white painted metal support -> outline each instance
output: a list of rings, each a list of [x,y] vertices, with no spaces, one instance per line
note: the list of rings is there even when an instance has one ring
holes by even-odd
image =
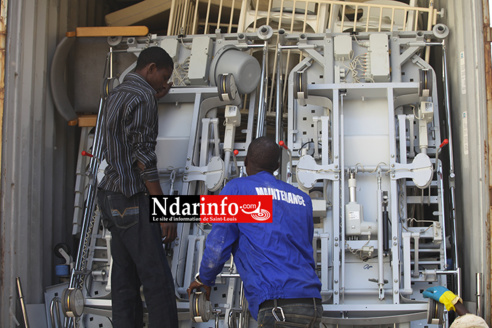
[[[402,265],[403,277],[403,288],[402,293],[412,293],[413,291],[411,287],[411,248],[410,243],[411,233],[405,231],[402,235],[403,257]]]
[[[203,166],[207,164],[207,158],[209,147],[209,131],[211,119],[209,118],[203,118],[201,124],[201,137],[200,146],[201,144],[200,151],[200,157],[199,166]]]
[[[328,225],[331,224],[333,228],[332,252],[333,256],[333,304],[340,304],[340,279],[341,253],[345,248],[340,246],[340,239],[342,235],[340,232],[340,223],[343,216],[343,206],[334,206],[332,216],[331,222],[326,218],[324,223],[326,226],[325,230],[328,230]],[[332,134],[332,138],[334,165],[340,167],[343,162],[340,157],[341,148],[340,141],[341,134],[340,129],[341,122],[339,117],[340,113],[340,108],[339,101],[334,101],[333,105]],[[340,204],[342,194],[339,192],[340,188],[340,179],[333,181],[332,186],[333,191],[332,200],[332,204]],[[335,89],[333,92],[333,99],[339,99],[339,90]]]
[[[399,253],[399,242],[398,238],[399,234],[399,209],[398,198],[397,196],[399,191],[397,181],[393,179],[390,180],[389,201],[389,217],[391,221],[391,232],[390,236],[391,254],[391,268],[392,272],[391,277],[391,281],[393,293],[393,304],[399,304],[400,302],[399,288],[400,274],[399,266],[400,262]],[[397,154],[399,150],[396,143],[395,118],[394,105],[393,101],[394,97],[394,89],[390,87],[386,91],[386,99],[388,99],[387,111],[388,111],[389,154],[390,167],[393,167],[396,163]]]
[[[416,232],[418,233],[412,233],[412,237],[414,240],[414,264],[413,277],[414,277],[418,278],[420,274],[419,273],[419,245],[420,233]]]
[[[322,233],[321,235],[320,233],[321,247],[321,255],[322,253],[321,262],[321,280],[322,286],[321,290],[322,294],[328,292],[330,284],[328,279],[329,275],[329,269],[330,264],[329,260],[329,256],[325,256],[331,252],[329,252],[330,248],[329,246],[330,240],[330,235],[327,233]]]

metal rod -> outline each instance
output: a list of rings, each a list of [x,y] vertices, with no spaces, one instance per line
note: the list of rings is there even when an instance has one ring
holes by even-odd
[[[25,328],[29,328],[28,318],[27,313],[26,307],[22,290],[21,282],[20,277],[17,277],[16,279],[17,289],[19,297],[20,304],[24,322],[25,326]]]
[[[380,172],[378,172],[377,183],[377,205],[378,227],[378,280],[379,296],[379,300],[385,300],[384,281],[384,245],[383,236],[384,238],[383,229],[383,217],[382,213],[383,209],[382,201],[382,196],[381,177]]]
[[[435,272],[436,274],[447,275],[454,274],[458,274],[458,271],[456,270],[436,270]]]
[[[264,128],[266,111],[265,110],[265,91],[266,86],[265,84],[266,76],[267,54],[268,50],[267,45],[267,41],[264,42],[263,51],[260,82],[260,88],[258,100],[258,112],[257,127],[256,138],[264,136]]]
[[[240,277],[239,273],[221,273],[216,276],[218,278],[240,278]]]
[[[366,165],[362,166],[358,165],[357,166],[353,166],[347,167],[347,170],[351,171],[355,171],[359,174],[360,173],[376,173],[379,171],[384,173],[390,171],[390,167],[387,165],[376,165],[378,166],[370,165]]]
[[[452,275],[450,274],[456,275],[457,285],[457,295],[462,295],[461,286],[461,268],[458,267],[457,269],[453,270],[436,270],[435,272],[436,274],[447,275]]]
[[[243,45],[241,44],[236,46],[239,48],[248,48],[246,49],[255,48],[263,48],[266,46],[259,44],[249,44]]]
[[[113,47],[110,47],[110,51],[109,54],[110,58],[109,63],[109,78],[110,80],[113,76]]]
[[[482,298],[482,273],[476,273],[476,314],[481,317],[482,317],[483,313]]]
[[[373,288],[369,289],[347,289],[343,291],[347,295],[372,295],[374,296],[379,294],[378,290],[377,290]],[[321,291],[321,295],[332,295],[334,291],[330,289],[330,290]],[[403,295],[409,295],[413,293],[403,289],[399,289],[399,293]],[[389,288],[385,288],[384,291],[389,294],[391,294],[393,289]]]
[[[308,44],[303,44],[301,45],[297,45],[285,46],[279,45],[279,49],[314,49],[318,46],[314,45]]]
[[[387,193],[383,191],[383,205],[382,207],[383,211],[382,215],[383,225],[383,250],[385,255],[387,255],[387,251],[388,253],[390,249],[389,242],[389,216],[387,207],[388,205]]]
[[[282,78],[282,53],[280,47],[277,51],[277,57],[276,82],[277,86],[276,93],[276,143],[278,144],[282,137],[282,122],[283,110],[282,91],[283,87]]]
[[[340,139],[340,167],[342,168],[340,176],[340,180],[341,186],[340,190],[343,190],[345,183],[345,176],[344,172],[345,164],[344,159],[345,161],[344,132],[344,98],[346,95],[346,91],[340,89],[340,110],[339,119],[340,125],[339,129]],[[340,229],[341,233],[340,236],[340,244],[342,249],[346,248],[345,247],[345,235],[346,231],[345,224],[345,207],[345,193],[340,191],[341,197],[341,204],[344,204],[340,208],[341,212]],[[340,292],[342,295],[342,303],[344,300],[345,292],[345,252],[343,249],[341,252],[341,273],[339,279],[341,281],[340,286]]]
[[[76,261],[75,265],[71,273],[69,288],[82,288],[83,280],[81,279],[77,279],[81,273],[84,273],[86,257],[88,253],[85,251],[91,231],[89,229],[93,216],[95,205],[97,181],[97,173],[102,155],[102,134],[101,130],[103,118],[104,97],[101,97],[100,102],[96,127],[93,144],[93,156],[90,161],[88,172],[89,172],[89,180],[82,225],[81,229]],[[69,328],[74,326],[74,318],[69,318],[65,317],[65,326]]]
[[[454,174],[454,160],[452,143],[453,139],[452,136],[453,136],[452,132],[450,107],[449,86],[447,69],[447,65],[446,46],[444,41],[442,42],[443,60],[443,75],[445,94],[445,103],[446,121],[448,130],[448,134],[447,138],[449,142],[450,166],[450,174]]]
[[[356,190],[355,175],[352,171],[350,174],[349,185],[349,202],[356,202]],[[352,186],[350,183],[351,179],[354,183]]]
[[[438,153],[439,155],[440,151],[439,149],[436,154],[436,173],[438,185],[438,194],[440,198],[441,203],[443,207],[445,203],[444,190],[443,171],[442,162],[439,158]],[[446,227],[446,223],[444,219],[444,218],[446,214],[446,209],[443,209],[443,213],[440,217],[441,221],[440,220],[442,233],[443,237],[445,235]],[[442,249],[444,259],[447,259],[447,248],[443,244]],[[439,229],[436,226],[435,229]]]
[[[214,312],[215,322],[215,328],[219,328],[219,313],[221,312],[216,312],[215,314]]]
[[[419,46],[417,47],[424,46],[441,46],[444,44],[441,42],[433,42],[417,41],[413,41],[415,42],[410,42],[404,43],[408,46]]]
[[[104,99],[101,97],[93,145],[93,156],[90,161],[89,170],[90,181],[88,187],[87,199],[85,204],[85,208],[81,233],[75,266],[72,272],[69,285],[71,288],[81,287],[76,285],[75,280],[76,272],[80,272],[82,268],[84,245],[85,238],[88,231],[89,223],[92,218],[93,213],[97,180],[97,173],[102,152],[101,142],[102,138],[101,128],[103,117],[103,111]]]
[[[50,310],[51,328],[61,328],[62,326],[60,316],[60,305],[61,301],[59,297],[54,297],[51,302],[50,306]]]
[[[449,143],[448,147],[449,153],[449,172],[450,170],[449,176],[451,203],[451,216],[453,227],[454,260],[454,265],[455,269],[459,269],[459,263],[457,246],[456,225],[455,197],[455,189],[454,180],[455,176],[454,171],[454,165],[453,142],[452,134],[451,117],[450,109],[449,90],[449,85],[448,81],[446,47],[444,39],[442,43],[443,69],[443,75],[445,95],[445,107],[446,119],[448,131],[448,136],[447,136]]]
[[[246,325],[247,315],[245,315],[246,301],[244,294],[244,284],[241,280],[240,285],[240,296],[241,294],[240,301],[240,307],[242,311],[240,312],[239,319],[239,323],[241,328],[245,327]]]

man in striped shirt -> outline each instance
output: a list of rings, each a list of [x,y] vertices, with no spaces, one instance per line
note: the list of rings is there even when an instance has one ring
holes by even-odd
[[[140,293],[140,286],[142,286],[149,317],[149,327],[178,327],[178,322],[173,278],[161,242],[170,243],[176,238],[176,223],[151,223],[149,219],[149,195],[162,195],[157,168],[157,158],[155,152],[156,140],[158,132],[158,99],[168,93],[173,83],[168,83],[173,71],[173,60],[161,47],[150,47],[140,53],[134,73],[129,73],[122,84],[117,87],[109,94],[105,108],[104,121],[102,126],[104,137],[104,155],[108,163],[104,177],[99,185],[98,200],[104,224],[112,233],[111,248],[113,263],[111,280],[112,298],[112,318],[114,327],[143,327],[143,309]]]

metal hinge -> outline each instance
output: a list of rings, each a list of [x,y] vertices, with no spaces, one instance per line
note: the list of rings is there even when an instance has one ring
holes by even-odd
[[[492,28],[490,27],[484,27],[484,40],[487,42],[492,42]]]

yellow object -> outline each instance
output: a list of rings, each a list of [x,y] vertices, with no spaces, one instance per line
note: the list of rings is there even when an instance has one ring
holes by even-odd
[[[80,115],[77,119],[69,121],[68,124],[70,126],[89,127],[93,127],[96,126],[97,119],[97,115],[95,114],[91,114],[87,115]]]
[[[454,305],[458,302],[462,302],[461,298],[450,291],[447,291],[443,293],[439,299],[439,302],[445,305],[445,306],[448,311],[452,310],[455,311],[455,307]]]
[[[120,36],[145,36],[150,32],[146,26],[113,26],[109,27],[77,27],[75,32],[67,32],[66,37],[97,37]]]

